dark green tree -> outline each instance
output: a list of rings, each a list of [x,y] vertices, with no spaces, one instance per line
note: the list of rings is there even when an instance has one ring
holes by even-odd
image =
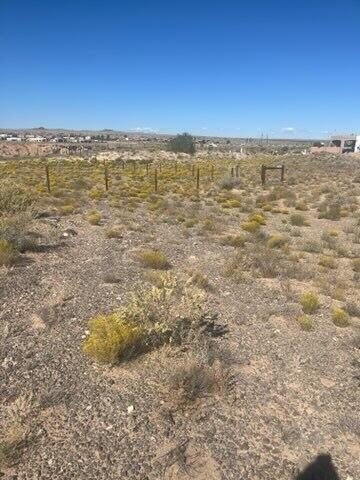
[[[178,134],[177,136],[170,139],[168,145],[170,151],[178,153],[179,152],[191,154],[195,154],[195,141],[194,137],[187,133],[182,133],[184,134]]]

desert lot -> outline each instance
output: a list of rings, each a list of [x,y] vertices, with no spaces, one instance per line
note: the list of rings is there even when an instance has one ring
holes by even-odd
[[[0,363],[1,369],[0,410],[0,476],[4,479],[121,479],[292,480],[320,453],[330,454],[341,480],[358,480],[360,473],[360,293],[360,158],[348,156],[308,156],[302,155],[237,157],[229,155],[167,156],[155,152],[145,159],[140,154],[84,159],[78,158],[8,159],[0,161]],[[279,170],[268,171],[265,186],[261,186],[260,165],[274,165],[285,164],[285,180],[281,183]]]

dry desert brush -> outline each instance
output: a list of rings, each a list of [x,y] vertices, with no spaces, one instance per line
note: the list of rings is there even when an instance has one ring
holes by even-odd
[[[167,272],[162,272],[157,280],[157,285],[150,288],[139,288],[136,293],[131,293],[126,304],[114,312],[107,315],[97,315],[89,321],[89,332],[83,344],[84,352],[99,362],[112,364],[124,359],[129,358],[167,343],[182,343],[189,333],[203,327],[203,320],[206,315],[205,301],[205,293],[184,279],[180,279]]]

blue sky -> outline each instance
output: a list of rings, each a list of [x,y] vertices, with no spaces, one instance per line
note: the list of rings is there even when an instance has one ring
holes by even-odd
[[[0,127],[14,128],[44,126],[49,128],[143,130],[171,133],[189,131],[194,134],[238,136],[254,136],[323,138],[334,132],[360,132],[360,0],[296,0],[158,1],[63,0],[59,2],[48,0],[0,0]]]

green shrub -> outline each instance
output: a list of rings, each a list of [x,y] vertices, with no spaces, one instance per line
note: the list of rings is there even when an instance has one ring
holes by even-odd
[[[307,315],[301,315],[297,320],[302,330],[309,331],[313,330],[313,327],[314,329],[312,318]]]
[[[141,262],[145,267],[150,268],[162,270],[168,269],[170,267],[170,263],[164,254],[160,252],[155,250],[147,249],[139,252],[138,257]]]
[[[133,354],[135,350],[140,348],[142,333],[140,328],[130,324],[118,313],[114,313],[107,315],[97,315],[89,321],[89,334],[83,344],[83,351],[101,363],[115,363],[122,357]]]
[[[175,137],[169,140],[168,145],[169,150],[173,152],[179,153],[180,152],[184,153],[193,154],[195,153],[195,139],[191,135],[187,133],[182,133],[184,134],[179,134]]]
[[[312,292],[306,292],[301,295],[300,299],[300,303],[303,309],[304,313],[310,314],[313,313],[319,309],[320,305],[318,298],[316,294]]]
[[[305,217],[301,214],[295,213],[290,216],[290,221],[291,225],[296,226],[304,226],[306,222]]]
[[[332,309],[332,320],[335,325],[339,327],[345,327],[349,325],[349,316],[347,312],[341,308],[339,307],[334,306]]]

